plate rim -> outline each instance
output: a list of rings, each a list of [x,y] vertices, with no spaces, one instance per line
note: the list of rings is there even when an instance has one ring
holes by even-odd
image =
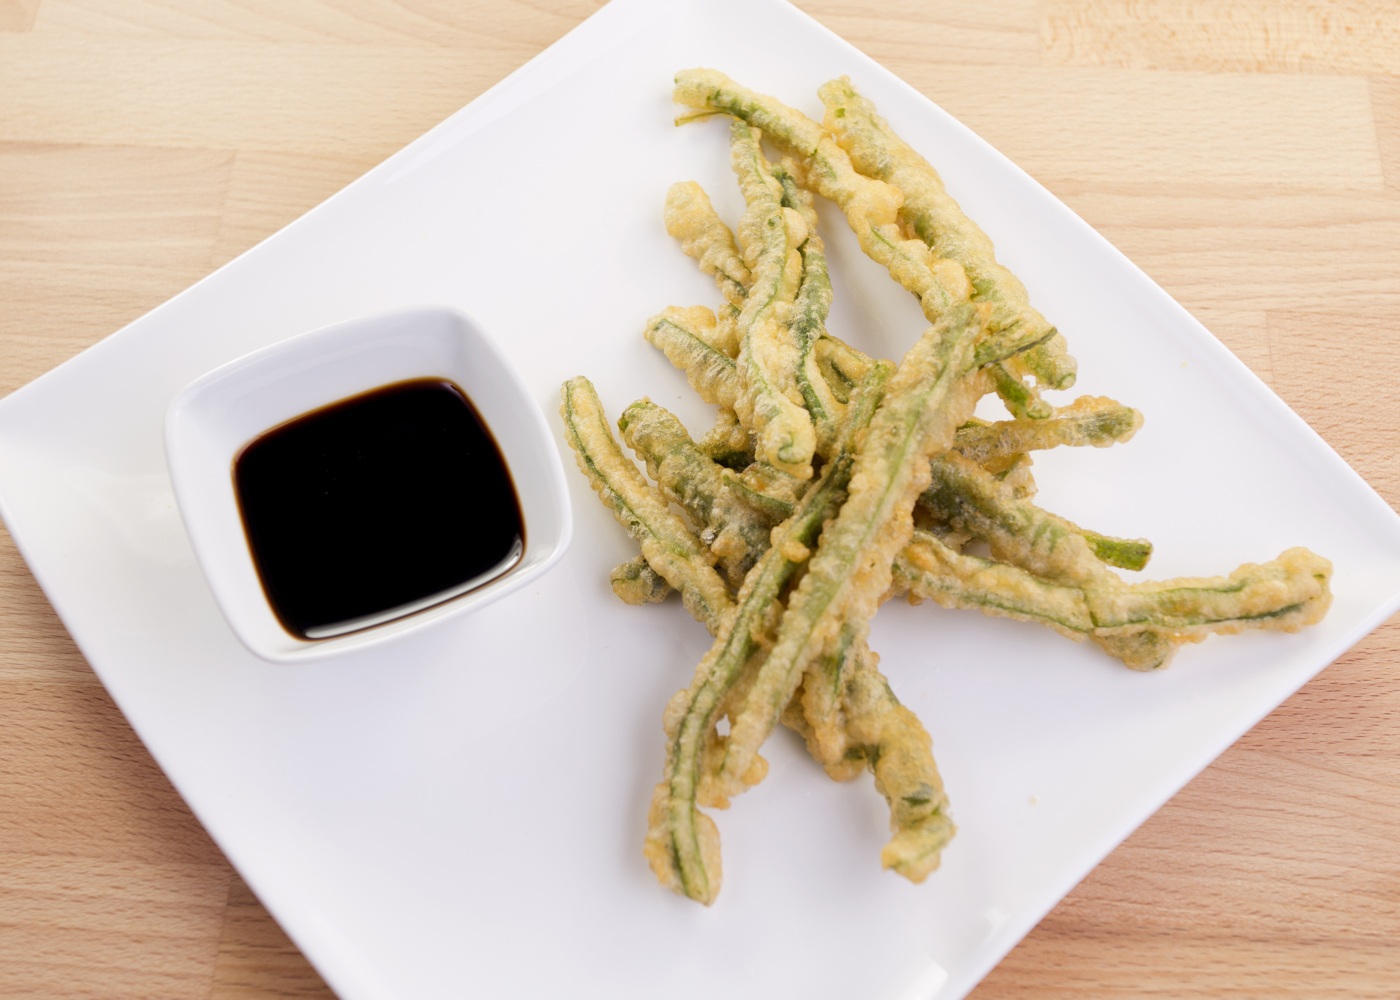
[[[403,160],[426,149],[432,139],[440,136],[472,108],[472,114],[489,114],[500,102],[507,102],[516,89],[533,86],[541,65],[556,71],[577,72],[579,65],[571,60],[594,55],[586,48],[600,37],[615,43],[607,34],[637,12],[647,12],[656,17],[664,8],[696,6],[686,0],[667,0],[663,3],[645,0],[613,0],[448,117],[313,208],[193,284],[0,400],[0,455],[11,441],[8,426],[46,392],[61,384],[71,366],[93,363],[94,354],[120,349],[114,346],[135,335],[130,331],[201,286],[206,281],[312,215],[323,211],[371,178],[398,167]],[[784,0],[766,0],[769,6],[790,12],[862,56],[872,73],[879,73],[886,84],[903,88],[910,96],[943,114],[989,151],[1028,180],[1044,199],[1107,248],[1138,275],[1144,287],[1151,288],[1159,305],[1165,305],[1194,326],[1203,343],[1215,342],[1222,357],[1263,391],[1259,396],[1273,400],[1276,415],[1290,422],[1293,432],[1304,432],[1320,446],[1319,453],[1328,455],[1333,465],[1331,472],[1349,478],[1353,487],[1360,485],[1369,502],[1392,517],[1400,526],[1400,516],[1327,442],[1189,312],[1131,260],[1051,192],[1004,155],[914,87],[878,63],[812,17]],[[72,620],[46,581],[47,575],[32,554],[29,538],[16,522],[4,488],[4,476],[0,474],[0,513],[23,559],[84,656],[145,745],[145,736],[117,697],[106,673],[90,654],[83,624]],[[1262,708],[1254,719],[1207,756],[1191,773],[1198,773],[1234,741],[1394,613],[1400,606],[1400,584],[1387,600],[1336,641],[1326,660],[1279,700]],[[1024,928],[1008,935],[1010,941],[965,983],[969,989],[999,963],[1024,935],[1064,898],[1065,894],[1146,819],[1156,811],[1154,807],[1120,834],[1114,834],[1109,848],[1098,854],[1084,869],[1067,878],[1064,892],[1055,893],[1043,910],[1024,917]],[[309,960],[335,989],[347,996],[358,995],[365,983],[340,983],[340,967],[324,966],[313,954],[321,951],[302,944],[301,934],[288,929]],[[218,831],[200,822],[238,872],[252,886],[255,880],[246,874],[244,865],[224,844]],[[194,796],[172,776],[164,761],[152,754],[158,766],[193,809]],[[274,888],[265,888],[257,878],[259,899],[276,895]],[[1167,791],[1161,802],[1169,801],[1185,783]],[[21,433],[12,440],[23,440]]]

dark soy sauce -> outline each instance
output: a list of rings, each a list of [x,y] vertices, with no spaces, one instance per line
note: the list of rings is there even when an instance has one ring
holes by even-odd
[[[292,634],[309,639],[327,638],[412,613],[479,586],[507,571],[522,558],[524,525],[516,492],[501,452],[467,396],[448,380],[420,379],[391,385],[318,409],[268,431],[247,445],[234,460],[233,476],[245,530],[267,598],[282,625]]]

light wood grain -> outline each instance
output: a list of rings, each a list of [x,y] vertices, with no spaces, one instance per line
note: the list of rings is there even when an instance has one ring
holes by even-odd
[[[1400,81],[1392,76],[1369,80],[1372,94],[1372,111],[1376,124],[1376,137],[1387,186],[1392,191],[1400,190]]]
[[[910,81],[1031,172],[1182,301],[1396,506],[1400,493],[1400,12],[1390,0],[919,0],[802,0],[798,5]],[[300,215],[514,69],[598,7],[590,0],[0,0],[0,394],[11,391],[130,321]],[[1100,865],[973,993],[978,1000],[1067,997],[1395,998],[1400,987],[1400,699],[1400,622],[1389,621],[1257,726]],[[308,998],[330,993],[234,873],[137,740],[67,635],[7,535],[0,533],[0,997]]]
[[[1400,254],[1400,201],[1388,192],[1375,194],[1328,191],[1272,191],[1245,184],[1226,188],[1203,184],[1175,191],[1150,190],[1132,183],[1113,190],[1083,190],[1075,183],[1048,185],[1188,308],[1308,310],[1325,303],[1345,301],[1347,310],[1362,314],[1391,307],[1400,293],[1400,275],[1393,263]]]
[[[269,917],[250,890],[236,879],[230,887],[228,902],[208,1000],[257,1000],[268,997],[307,999],[332,997],[331,993],[314,970],[301,957],[289,939]]]
[[[1100,66],[1147,69],[1265,72],[1309,72],[1357,75],[1391,75],[1400,61],[1400,22],[1392,5],[1380,0],[1046,0],[1042,37],[1048,61],[1063,65]]]
[[[1168,195],[1203,185],[1305,186],[1325,190],[1377,190],[1384,184],[1366,82],[1351,78],[1303,78],[1281,75],[1238,76],[1042,67],[959,68],[957,73],[931,59],[898,55],[883,61],[894,71],[968,125],[1043,183],[1056,178],[1094,184],[1131,180]],[[1073,132],[1066,134],[1066,112],[1073,108]]]
[[[38,9],[40,0],[0,0],[0,31],[25,31],[31,28]]]

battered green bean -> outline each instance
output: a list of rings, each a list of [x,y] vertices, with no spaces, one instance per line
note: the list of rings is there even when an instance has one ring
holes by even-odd
[[[941,851],[955,832],[927,730],[913,713],[901,705],[875,664],[879,658],[856,638],[856,629],[849,623],[842,628],[833,647],[816,659],[806,672],[795,698],[783,712],[782,722],[802,735],[811,753],[834,780],[851,780],[868,766],[890,810],[891,840],[881,852],[883,865],[918,883],[938,866]]]
[[[1105,571],[1087,541],[1073,526],[1026,501],[1018,500],[995,477],[954,451],[937,456],[931,464],[932,482],[918,502],[940,522],[988,543],[994,558],[1011,563],[1056,582],[1083,585],[1095,582]]]
[[[704,434],[698,443],[700,450],[714,461],[727,468],[741,471],[753,462],[751,435],[741,424],[733,410],[721,408],[711,429]]]
[[[639,555],[613,568],[610,574],[610,584],[614,592],[624,603],[635,605],[660,603],[672,592],[670,586],[652,569],[643,556]]]
[[[805,224],[807,237],[798,248],[802,261],[802,275],[788,326],[797,352],[794,374],[797,387],[816,434],[816,451],[823,454],[832,446],[841,406],[823,377],[815,353],[815,345],[822,336],[832,297],[832,291],[823,244],[817,229],[817,218],[811,195],[797,185],[789,163],[773,171],[782,188],[784,207],[797,211]]]
[[[727,410],[734,410],[743,390],[737,375],[734,358],[708,339],[715,326],[715,314],[703,307],[669,307],[648,321],[645,336],[671,363],[684,372],[691,387],[706,401]]]
[[[680,505],[703,528],[702,539],[707,542],[731,588],[737,590],[767,543],[772,523],[730,487],[737,477],[708,458],[694,443],[679,420],[667,410],[645,399],[626,408],[618,422],[625,441],[644,460],[650,476],[668,499]]]
[[[707,904],[715,899],[720,880],[718,834],[712,821],[699,812],[699,803],[723,807],[729,799],[723,788],[714,783],[704,764],[714,728],[757,645],[757,638],[770,630],[781,591],[805,561],[825,522],[841,507],[854,463],[849,443],[874,410],[890,373],[887,365],[872,369],[848,421],[849,431],[838,454],[826,463],[821,475],[805,493],[790,518],[773,530],[772,543],[746,578],[730,614],[726,614],[717,631],[714,644],[699,665],[689,690],[680,694],[667,711],[668,745],[665,774],[652,799],[645,853],[662,884]],[[756,782],[765,768],[756,752],[748,756],[743,777]]]
[[[850,374],[840,367],[840,356],[827,348],[833,341],[824,337],[815,344],[814,355],[820,372],[835,399],[842,404],[846,404],[855,381]]]
[[[737,365],[743,390],[733,407],[754,434],[758,458],[803,479],[811,477],[816,438],[810,415],[791,396],[797,396],[796,377],[798,349],[784,320],[798,289],[802,259],[796,248],[807,239],[806,227],[798,213],[782,206],[782,188],[760,151],[759,134],[745,122],[735,120],[731,126],[732,164],[747,206],[739,228],[739,238],[753,279],[737,322],[740,343]]]
[[[673,95],[678,103],[705,111],[722,112],[753,125],[801,165],[806,185],[841,208],[864,253],[885,266],[897,282],[918,297],[926,317],[933,323],[950,305],[967,300],[973,290],[961,265],[950,259],[935,259],[923,241],[904,239],[897,219],[903,198],[898,188],[857,172],[848,155],[825,128],[780,101],[745,88],[715,70],[693,69],[677,73]],[[1053,335],[1045,329],[1019,327],[995,330],[977,346],[977,365],[992,365],[1032,347]]]
[[[1032,504],[1031,452],[1062,446],[1104,446],[1131,438],[1142,418],[1114,401],[1088,397],[1055,411],[1039,392],[1072,384],[1075,364],[1052,326],[1029,305],[1024,286],[995,260],[991,243],[950,198],[933,168],[903,143],[843,79],[822,88],[827,128],[710,70],[688,70],[675,78],[678,102],[731,116],[731,161],[747,206],[736,235],[719,218],[704,191],[690,181],[673,186],[666,201],[667,229],[718,285],[727,302],[718,315],[702,307],[666,310],[649,322],[646,335],[720,413],[698,444],[671,413],[645,399],[627,408],[618,426],[658,486],[651,486],[613,440],[591,384],[580,378],[566,382],[561,413],[580,467],[603,500],[641,545],[642,554],[612,571],[613,589],[629,603],[654,603],[674,587],[715,639],[688,686],[666,705],[666,767],[649,805],[645,855],[662,884],[708,905],[722,881],[718,829],[702,809],[720,808],[767,773],[760,747],[779,720],[797,730],[830,776],[844,781],[868,765],[889,806],[892,835],[881,861],[917,883],[933,870],[954,831],[927,730],[894,697],[866,640],[879,602],[894,593],[1042,624],[1075,640],[1090,640],[1134,669],[1156,669],[1184,643],[1248,628],[1295,630],[1320,619],[1330,601],[1330,564],[1302,548],[1219,577],[1127,584],[1105,566],[1140,567],[1151,553],[1148,543],[1089,532]],[[863,250],[917,298],[931,325],[896,369],[863,354],[824,331],[832,288],[809,189],[839,206]],[[979,397],[995,390],[1014,418],[991,423],[971,418]],[[791,158],[775,168],[761,154],[764,135]],[[972,539],[988,544],[991,560],[959,551]],[[681,507],[700,535],[670,508]]]
[[[731,603],[726,585],[712,566],[715,558],[676,514],[672,513],[665,498],[647,482],[619,448],[609,428],[593,386],[585,377],[574,377],[563,385],[561,412],[567,436],[578,465],[599,497],[641,546],[643,557],[655,572],[680,593],[690,614],[713,630]]]
[[[1129,585],[1106,573],[1095,582],[1077,585],[1055,582],[1010,564],[955,552],[930,534],[918,531],[895,565],[896,587],[945,607],[976,609],[990,615],[1036,622],[1078,641],[1089,639],[1134,670],[1150,670],[1164,667],[1181,644],[1200,641],[1212,634],[1232,634],[1248,629],[1294,631],[1320,620],[1330,604],[1330,563],[1303,548],[1290,549],[1269,563],[1241,565],[1227,577],[1178,579]]]
[[[1033,463],[1032,456],[1028,453],[1019,453],[992,459],[983,464],[983,468],[990,473],[1010,491],[1012,495],[1020,499],[1030,499],[1036,494],[1037,488],[1032,471]]]
[[[1153,544],[1148,539],[1130,539],[1107,536],[1079,526],[1060,517],[1060,522],[1083,537],[1095,557],[1102,563],[1108,566],[1135,571],[1143,570],[1147,566],[1153,551]]]
[[[992,242],[952,199],[935,169],[887,126],[887,122],[877,114],[873,105],[856,92],[847,77],[824,84],[818,91],[826,110],[824,123],[861,172],[892,184],[905,195],[899,215],[908,227],[939,256],[957,261],[965,268],[976,292],[974,297],[991,305],[989,325],[993,331],[1025,326],[1037,329],[1032,338],[1044,340],[1018,359],[1045,385],[1060,390],[1074,384],[1076,361],[1066,353],[1064,339],[1031,304],[1023,282],[995,259]]]
[[[881,852],[882,865],[917,883],[938,867],[942,850],[955,833],[942,781],[934,762],[931,737],[915,715],[897,700],[884,677],[873,666],[852,672],[843,704],[847,734],[859,753],[866,759],[874,774],[876,787],[889,803],[892,838]]]
[[[959,429],[954,446],[962,455],[984,466],[994,458],[1030,451],[1048,450],[1059,446],[1086,446],[1103,447],[1128,441],[1142,425],[1140,412],[1104,397],[1081,397],[1067,406],[1056,409],[1052,415],[1043,419],[1018,419],[994,422],[973,422]]]
[[[812,754],[836,780],[850,780],[869,765],[890,808],[893,839],[882,855],[887,866],[918,882],[937,864],[938,851],[952,833],[929,737],[913,714],[899,705],[875,665],[876,658],[855,636],[853,627],[845,626],[835,646],[814,665],[784,722],[802,734]],[[677,421],[654,404],[640,403],[628,408],[621,422],[627,442],[641,454],[664,493],[681,504],[709,533],[724,533],[729,509],[736,492],[748,489],[716,465],[705,466],[704,456],[694,453],[678,458],[677,453],[692,448]],[[764,502],[753,505],[767,527],[791,515],[792,503],[755,492]],[[767,530],[736,533],[733,541],[747,548],[746,563],[755,563],[769,545]],[[642,581],[649,575],[665,589],[643,592],[638,602],[659,600],[666,588],[640,557],[625,565]],[[713,768],[724,741],[705,740],[701,768]],[[742,702],[742,672],[728,696],[736,703]],[[730,548],[717,540],[711,550]],[[771,478],[759,485],[773,487]]]
[[[853,624],[848,622],[842,626],[834,640],[809,665],[792,700],[800,703],[805,725],[803,735],[811,755],[837,780],[847,780],[860,772],[862,755],[852,747],[842,709],[851,674],[876,660]]]
[[[695,259],[703,272],[712,276],[726,299],[735,307],[742,308],[753,277],[741,256],[732,232],[716,213],[706,192],[694,181],[676,183],[668,190],[664,215],[667,232],[680,242],[683,252]]]
[[[1043,399],[1037,386],[1031,384],[1023,379],[1006,365],[997,365],[990,369],[993,380],[993,388],[1014,417],[1026,419],[1041,419],[1049,416],[1053,409],[1050,403]]]
[[[1138,412],[1104,399],[1086,397],[1062,409],[1062,419],[1004,421],[996,424],[971,423],[958,430],[953,447],[991,462],[1011,454],[1010,450],[1065,445],[1106,445],[1115,440],[1127,440],[1140,424]],[[661,344],[669,359],[683,369],[691,386],[704,386],[707,397],[726,398],[740,392],[736,367],[714,351],[697,346],[700,336],[687,333],[676,319],[658,320],[650,327],[652,342]],[[1037,509],[1035,518],[1055,519],[1065,531],[1082,536],[1093,556],[1108,565],[1133,570],[1145,568],[1153,548],[1145,539],[1124,539],[1097,533]],[[961,503],[953,496],[935,492],[921,497],[919,504],[942,522],[950,525],[951,512],[962,511],[955,528],[977,538],[986,533],[968,525],[984,523],[967,518],[975,516],[978,505]],[[855,372],[864,372],[871,360],[828,334],[822,340],[830,357],[838,358],[841,364]],[[996,474],[1018,500],[1030,493],[1029,463],[1020,463],[998,470]],[[945,487],[956,494],[956,483]]]
[[[981,330],[980,316],[968,304],[948,309],[944,319],[926,332],[904,358],[862,440],[856,459],[848,498],[824,532],[806,573],[787,603],[771,650],[763,662],[749,697],[732,719],[725,759],[718,781],[725,795],[744,789],[752,761],[795,691],[808,664],[834,639],[844,622],[854,623],[863,642],[869,619],[891,582],[891,562],[910,536],[912,504],[928,483],[930,456],[948,447],[958,426],[966,421],[983,387],[975,376],[975,341]]]

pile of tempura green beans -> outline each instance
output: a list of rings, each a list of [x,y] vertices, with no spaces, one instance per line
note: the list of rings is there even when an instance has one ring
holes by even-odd
[[[1085,397],[1054,407],[1042,392],[1072,387],[1077,367],[1061,334],[1031,306],[1023,284],[995,259],[991,242],[949,196],[933,167],[901,140],[845,78],[822,86],[823,124],[710,70],[687,70],[675,79],[675,99],[692,110],[679,119],[728,115],[733,170],[747,209],[731,230],[696,183],[678,183],[666,197],[666,228],[719,287],[718,307],[669,307],[647,322],[645,335],[717,410],[715,427],[695,441],[673,414],[645,399],[628,406],[617,423],[624,442],[646,467],[645,477],[617,442],[591,383],[579,376],[564,385],[562,413],[570,445],[592,487],[639,544],[640,554],[612,570],[611,587],[628,604],[656,603],[674,591],[715,640],[686,688],[664,710],[667,754],[650,809],[644,853],[662,884],[708,905],[720,889],[718,829],[700,807],[720,808],[767,773],[759,748],[780,721],[796,731],[831,777],[845,781],[869,769],[889,806],[892,834],[881,863],[918,883],[936,868],[954,829],[927,731],[892,692],[867,644],[870,618],[891,595],[1040,623],[1074,640],[1089,640],[1136,671],[1161,668],[1181,645],[1253,627],[1293,631],[1322,619],[1330,602],[1330,563],[1302,547],[1220,577],[1129,583],[1112,570],[1141,570],[1151,554],[1150,542],[1099,535],[1035,505],[1030,453],[1062,446],[1109,446],[1133,436],[1141,414],[1109,398]],[[828,199],[841,210],[863,250],[917,299],[930,325],[897,365],[866,356],[825,330],[832,292],[813,196]],[[1008,418],[990,422],[973,416],[979,400],[994,392]],[[784,157],[770,163],[764,138]]]

